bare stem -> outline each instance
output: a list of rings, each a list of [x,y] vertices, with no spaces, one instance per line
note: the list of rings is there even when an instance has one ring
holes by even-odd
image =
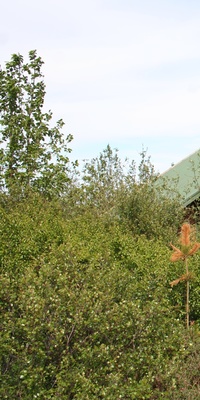
[[[187,280],[186,285],[186,324],[188,330],[189,327],[189,280]],[[187,256],[185,260],[186,271],[186,275],[188,275],[188,265]]]

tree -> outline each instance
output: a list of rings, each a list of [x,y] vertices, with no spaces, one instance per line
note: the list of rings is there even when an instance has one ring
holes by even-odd
[[[13,54],[10,62],[6,62],[5,69],[0,71],[0,180],[1,188],[11,194],[23,194],[28,189],[33,189],[49,195],[62,193],[69,179],[69,161],[68,154],[72,150],[67,146],[73,139],[72,135],[68,135],[66,140],[61,131],[65,123],[61,119],[51,128],[52,111],[43,112],[45,92],[45,86],[41,70],[43,63],[42,59],[37,56],[36,50],[29,51],[29,63],[24,63],[23,56],[19,54]]]
[[[83,172],[81,188],[83,192],[83,201],[87,203],[90,207],[94,207],[97,209],[99,214],[103,212],[112,212],[114,206],[115,206],[119,193],[119,191],[124,181],[123,165],[118,155],[118,149],[112,149],[109,144],[107,147],[100,153],[98,157],[94,158],[90,161],[85,163],[83,170]]]
[[[162,188],[159,189],[154,185],[157,178],[152,162],[144,150],[141,153],[141,160],[138,167],[134,161],[130,163],[128,159],[122,161],[118,154],[118,150],[112,148],[108,145],[97,157],[86,163],[83,170],[82,181],[78,191],[78,199],[77,203],[81,210],[87,209],[89,213],[93,210],[97,217],[103,217],[107,226],[115,223],[123,225],[125,230],[129,229],[134,234],[138,235],[143,234],[150,238],[158,237],[164,239],[167,244],[171,240],[171,236],[178,228],[182,222],[183,216],[183,209],[178,198],[170,199]]]

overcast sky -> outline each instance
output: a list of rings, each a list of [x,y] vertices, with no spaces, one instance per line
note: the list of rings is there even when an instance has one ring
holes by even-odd
[[[142,148],[146,149],[157,171],[162,172],[188,155],[200,148],[200,0],[39,0],[6,0],[1,7],[0,48],[0,64],[3,66],[13,53],[21,53],[27,61],[29,51],[35,49],[45,62],[43,69],[46,86],[46,107],[52,111],[56,120],[62,118],[65,122],[65,133],[73,133],[74,139],[72,143],[73,157],[80,160],[95,157],[109,144],[114,148],[118,148],[121,157],[138,160]]]

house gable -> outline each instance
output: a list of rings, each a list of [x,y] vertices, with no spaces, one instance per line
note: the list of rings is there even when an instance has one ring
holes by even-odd
[[[194,202],[200,199],[200,149],[189,156],[176,164],[158,177],[156,184],[156,186],[161,187],[165,183],[168,188],[175,188],[177,193],[180,197],[184,207],[190,206]]]

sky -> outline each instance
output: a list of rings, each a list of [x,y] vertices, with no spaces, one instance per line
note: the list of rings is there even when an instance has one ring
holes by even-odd
[[[72,134],[74,138],[72,145],[72,158],[82,161],[98,156],[108,144],[113,148],[117,148],[122,159],[127,158],[139,162],[141,153],[144,149],[150,157],[156,171],[162,173],[174,163],[178,162],[200,148],[200,0],[41,0],[6,0],[1,9],[0,42],[0,63],[3,69],[6,61],[10,60],[12,54],[19,53],[28,61],[28,52],[35,49],[44,62],[43,70],[46,87],[46,97],[45,104],[46,110],[51,109],[55,120],[62,118],[65,123],[64,134]]]

